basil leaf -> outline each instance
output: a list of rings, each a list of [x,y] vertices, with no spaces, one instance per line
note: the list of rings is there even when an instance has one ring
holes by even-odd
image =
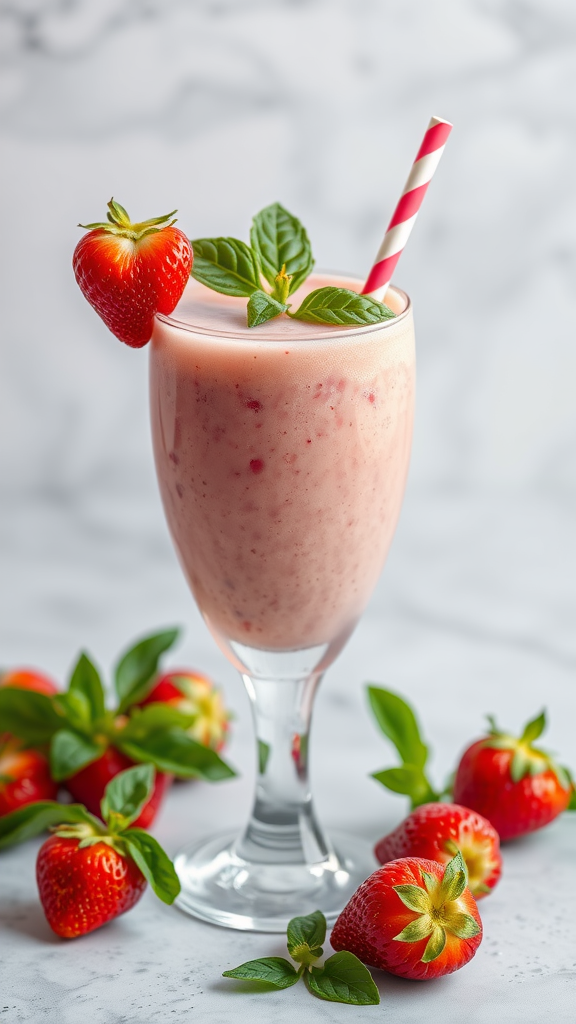
[[[20,808],[10,813],[0,817],[0,849],[26,840],[39,834],[46,829],[55,825],[83,822],[87,822],[101,830],[101,823],[89,813],[83,805],[73,804],[64,805],[53,801],[39,801]]]
[[[344,288],[325,287],[314,290],[306,297],[297,311],[287,314],[293,318],[309,322],[333,325],[365,325],[379,323],[395,317],[395,313],[382,303],[368,296]]]
[[[420,767],[408,763],[398,767],[388,769],[378,772],[372,773],[372,777],[391,791],[409,796],[412,804],[412,809],[422,804],[437,800],[437,795],[430,785],[424,773]]]
[[[256,290],[250,297],[247,306],[247,319],[248,327],[254,327],[280,315],[288,310],[289,306],[278,301],[264,291]]]
[[[0,732],[8,732],[22,739],[28,744],[39,745],[47,743],[64,722],[59,714],[53,698],[37,692],[13,687],[2,687],[0,691]]]
[[[210,781],[218,781],[234,777],[236,773],[222,760],[216,752],[192,739],[181,729],[176,727],[156,732],[146,739],[138,742],[124,740],[121,733],[115,744],[132,760],[152,763],[161,771],[183,777],[195,777]]]
[[[309,964],[320,957],[323,953],[322,946],[326,936],[326,919],[320,911],[316,911],[309,915],[296,917],[289,921],[287,932],[287,942],[288,950],[293,959],[302,963]]]
[[[359,1005],[368,1005],[379,1004],[380,998],[378,990],[368,969],[353,953],[341,951],[327,959],[322,968],[312,967],[311,972],[305,976],[309,989],[320,998],[331,1001]]]
[[[280,957],[267,957],[246,962],[234,969],[223,972],[224,977],[233,978],[245,981],[253,981],[262,982],[273,986],[278,989],[283,989],[293,986],[299,979],[300,975],[289,961]]]
[[[134,766],[119,773],[107,784],[101,804],[102,816],[107,823],[112,816],[120,816],[125,819],[124,828],[137,819],[143,807],[148,800],[153,790],[155,775],[155,770],[152,764],[146,763]]]
[[[135,707],[130,710],[130,718],[126,726],[117,734],[122,742],[142,742],[155,733],[165,731],[169,728],[176,726],[186,729],[195,723],[198,717],[197,713],[193,714],[187,714],[180,711],[174,706],[159,702],[155,702],[142,708]]]
[[[105,696],[100,676],[95,666],[86,654],[82,651],[74,669],[69,684],[69,693],[78,693],[85,697],[88,702],[91,714],[90,716],[93,721],[105,714]]]
[[[125,832],[121,833],[122,839],[125,843],[133,859],[159,898],[167,904],[171,904],[179,893],[181,888],[179,880],[171,860],[156,840],[150,834],[140,829],[129,829]]]
[[[149,635],[141,640],[121,657],[115,669],[115,686],[120,703],[117,711],[122,714],[134,703],[145,696],[148,686],[157,674],[159,659],[175,642],[179,634],[179,629],[171,629],[157,634]]]
[[[104,744],[99,744],[70,729],[60,729],[53,737],[50,749],[50,770],[55,781],[62,781],[73,775],[88,764],[98,759],[103,753],[105,748]]]
[[[292,277],[288,294],[293,293],[311,273],[314,265],[310,243],[305,229],[298,219],[292,215],[277,202],[260,211],[254,218],[250,235],[252,247],[259,253],[264,278],[273,286],[277,276],[285,265],[287,275]]]
[[[249,296],[260,288],[260,267],[257,253],[245,243],[237,239],[229,237],[195,239],[191,242],[194,256],[191,274],[196,280],[210,288],[221,293],[234,296]]]
[[[271,751],[270,745],[266,742],[258,738],[257,744],[258,756],[258,771],[260,775],[265,775],[268,761]]]
[[[83,733],[91,733],[92,729],[92,717],[91,706],[88,698],[82,691],[70,691],[60,694],[54,698],[54,702],[57,707],[62,713],[66,725]]]
[[[421,737],[417,720],[415,714],[410,705],[394,692],[381,688],[369,685],[367,689],[371,709],[381,730],[392,742],[399,754],[402,761],[423,768],[427,762],[428,750]]]

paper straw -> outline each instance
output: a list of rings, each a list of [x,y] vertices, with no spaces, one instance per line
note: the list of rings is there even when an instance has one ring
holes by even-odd
[[[362,292],[383,301],[397,263],[408,239],[430,181],[438,165],[452,127],[452,123],[436,117],[432,117],[418,151],[402,194],[393,214],[375,261]]]

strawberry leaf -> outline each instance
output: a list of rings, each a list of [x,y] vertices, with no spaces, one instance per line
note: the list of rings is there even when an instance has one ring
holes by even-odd
[[[224,977],[246,981],[261,982],[279,989],[284,989],[292,986],[299,980],[300,974],[287,959],[279,957],[268,957],[249,961],[236,968],[223,972]]]
[[[105,714],[105,696],[100,676],[95,666],[83,651],[80,655],[72,674],[69,685],[69,693],[81,694],[88,703],[90,711],[90,719],[94,721]]]
[[[234,777],[235,773],[219,756],[216,752],[192,739],[182,729],[175,727],[156,732],[141,741],[125,741],[121,734],[115,744],[129,757],[134,760],[152,763],[161,771],[184,777],[196,777],[211,781],[217,781]]]
[[[467,868],[463,857],[460,851],[446,864],[438,894],[438,901],[442,903],[458,899],[462,895],[467,884]]]
[[[155,774],[154,765],[146,763],[137,765],[121,772],[108,783],[101,804],[102,816],[107,823],[111,822],[113,818],[122,818],[123,822],[122,827],[125,828],[137,819],[143,807],[149,798],[153,789]]]
[[[119,701],[118,713],[123,713],[134,703],[145,696],[148,688],[153,682],[158,670],[159,659],[175,642],[179,634],[179,629],[172,629],[145,637],[123,655],[115,668],[115,686]]]
[[[410,764],[423,769],[426,763],[428,755],[428,750],[422,739],[416,716],[411,706],[397,694],[389,690],[375,686],[369,685],[367,689],[370,706],[378,725],[383,733],[392,742],[404,764]]]
[[[284,266],[286,275],[291,278],[289,289],[289,294],[293,293],[304,281],[312,271],[314,264],[309,240],[306,231],[300,221],[278,203],[274,203],[261,211],[254,217],[250,235],[252,248],[259,254],[263,275],[272,287]]]
[[[194,258],[191,274],[195,279],[210,288],[221,293],[234,296],[249,296],[260,288],[260,268],[258,253],[245,243],[237,239],[229,237],[195,239],[192,243]]]
[[[542,734],[546,727],[546,713],[544,709],[537,717],[527,723],[520,738],[520,742],[530,745],[535,740]]]
[[[0,818],[0,849],[26,840],[39,834],[48,828],[62,824],[83,823],[89,824],[102,834],[102,825],[96,818],[89,813],[83,805],[77,804],[64,805],[53,801],[39,801],[20,808]]]
[[[270,295],[260,290],[254,292],[250,297],[247,306],[247,323],[249,328],[255,327],[276,317],[287,311],[289,306],[278,301]]]
[[[98,759],[104,751],[105,745],[91,740],[77,732],[70,729],[60,729],[53,737],[50,749],[50,770],[55,781],[62,781],[73,775],[88,764]]]
[[[41,745],[47,743],[58,729],[63,725],[63,719],[57,708],[54,698],[32,691],[7,686],[0,689],[0,728],[17,736],[32,745]]]
[[[419,914],[428,914],[431,908],[431,903],[429,893],[419,886],[414,884],[403,884],[393,886],[393,888],[405,906]]]
[[[412,809],[423,804],[437,800],[437,795],[430,785],[424,773],[420,767],[410,764],[405,764],[401,766],[372,773],[372,777],[391,791],[410,796]]]
[[[144,830],[131,828],[120,834],[131,856],[159,898],[167,904],[171,904],[179,893],[181,888],[179,880],[171,860],[156,840]]]
[[[367,325],[382,322],[395,317],[395,313],[382,303],[368,296],[344,288],[324,287],[312,291],[303,301],[299,309],[292,313],[287,313],[291,317],[303,321],[333,325]]]
[[[322,968],[312,967],[310,973],[306,974],[306,982],[311,992],[325,1000],[356,1005],[374,1005],[380,1002],[379,992],[368,969],[353,953],[341,951],[328,958]]]
[[[289,921],[287,932],[287,941],[288,951],[295,961],[309,965],[322,956],[323,951],[322,946],[326,936],[326,919],[320,911],[316,911],[309,915],[296,917]]]
[[[438,958],[445,948],[446,942],[446,933],[443,927],[437,925],[433,930],[430,938],[426,946],[420,962],[428,963]]]

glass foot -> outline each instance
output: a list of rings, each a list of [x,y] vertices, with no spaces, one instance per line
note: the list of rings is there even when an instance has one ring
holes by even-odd
[[[240,930],[284,933],[291,918],[320,910],[325,915],[329,928],[357,888],[378,866],[371,849],[366,842],[345,834],[334,833],[332,837],[333,849],[324,860],[316,863],[271,864],[246,861],[237,851],[238,835],[222,835],[184,849],[176,857],[174,862],[182,888],[175,904],[184,912],[211,923]]]

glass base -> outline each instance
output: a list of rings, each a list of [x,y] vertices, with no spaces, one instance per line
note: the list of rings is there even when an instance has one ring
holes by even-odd
[[[237,853],[238,836],[227,834],[187,847],[176,856],[174,862],[182,887],[175,904],[183,911],[202,920],[225,927],[248,931],[285,933],[290,918],[320,910],[325,915],[329,928],[357,888],[378,866],[370,847],[366,842],[345,834],[334,833],[333,850],[321,862],[282,864],[249,862]]]

